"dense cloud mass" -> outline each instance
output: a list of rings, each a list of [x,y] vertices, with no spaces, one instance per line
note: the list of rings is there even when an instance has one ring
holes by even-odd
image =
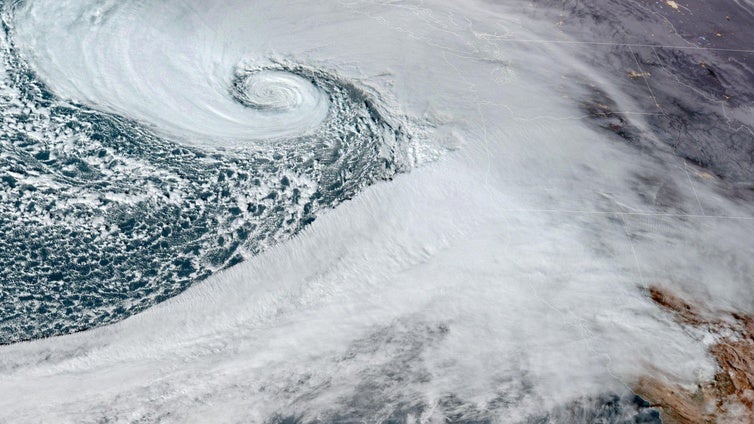
[[[689,388],[714,378],[718,366],[707,351],[718,335],[679,324],[647,295],[654,286],[703,302],[710,310],[754,314],[751,289],[754,253],[752,71],[752,47],[718,46],[690,38],[684,19],[692,19],[677,2],[362,1],[219,1],[28,0],[3,4],[0,236],[0,422],[240,422],[285,423],[419,422],[492,423],[659,422],[659,412],[631,390],[647,375]],[[731,19],[753,22],[754,4],[730,1]]]

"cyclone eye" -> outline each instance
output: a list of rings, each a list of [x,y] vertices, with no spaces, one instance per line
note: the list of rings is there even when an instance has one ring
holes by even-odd
[[[237,74],[233,82],[231,93],[234,99],[245,106],[259,111],[282,112],[297,110],[308,107],[315,107],[324,101],[323,93],[310,81],[293,73],[280,70],[258,70]]]

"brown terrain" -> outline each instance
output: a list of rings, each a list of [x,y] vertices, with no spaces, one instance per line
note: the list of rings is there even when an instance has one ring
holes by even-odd
[[[648,292],[654,302],[673,315],[676,321],[683,325],[707,331],[715,336],[716,341],[709,346],[709,352],[718,365],[718,372],[711,381],[700,383],[693,392],[679,385],[654,377],[647,376],[640,379],[634,387],[635,392],[661,410],[661,417],[664,423],[674,424],[725,423],[754,423],[754,316],[730,312],[713,312],[700,305],[688,302],[659,287],[651,287]]]

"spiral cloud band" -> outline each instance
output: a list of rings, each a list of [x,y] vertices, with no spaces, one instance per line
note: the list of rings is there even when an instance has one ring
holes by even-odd
[[[0,226],[3,253],[0,263],[5,295],[0,302],[0,343],[66,333],[116,321],[175,294],[215,272],[242,261],[304,228],[322,209],[331,208],[376,181],[389,178],[407,166],[408,137],[398,121],[383,117],[365,91],[324,71],[280,63],[254,68],[246,64],[228,69],[225,81],[209,81],[192,94],[184,89],[175,95],[191,102],[156,110],[148,119],[171,120],[173,136],[160,135],[138,120],[59,99],[30,69],[17,49],[13,29],[7,25],[3,37],[3,58],[12,77],[3,118],[3,130],[16,136],[2,139],[5,154],[0,161],[9,189],[0,205],[2,221],[14,224]],[[5,23],[12,22],[19,6],[5,5]],[[46,135],[38,144],[27,138],[27,129]],[[207,98],[205,92],[215,84],[228,86]],[[16,182],[34,174],[36,185]],[[105,71],[103,64],[86,63],[95,70]],[[109,82],[110,74],[102,73],[95,80]],[[138,68],[147,73],[156,69]]]
[[[200,21],[207,11],[197,11],[185,5],[178,8],[159,4],[153,12],[133,3],[85,1],[72,4],[26,2],[16,8],[19,19],[30,23],[17,28],[17,36],[29,45],[44,44],[47,49],[28,50],[45,80],[55,81],[56,94],[143,121],[162,133],[192,143],[236,146],[250,140],[294,137],[316,130],[328,113],[328,95],[307,81],[281,70],[265,69],[270,60],[258,54],[265,48],[248,37],[233,39],[220,36],[225,29],[222,22],[209,23]],[[36,31],[34,22],[50,19],[56,24],[45,31]],[[176,19],[182,19],[186,27],[171,25]],[[72,74],[86,79],[69,79]],[[62,32],[73,38],[60,37]],[[255,66],[262,72],[252,72]]]

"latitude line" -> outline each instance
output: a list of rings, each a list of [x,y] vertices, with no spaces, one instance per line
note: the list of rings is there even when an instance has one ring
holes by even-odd
[[[616,215],[639,216],[672,217],[679,218],[697,218],[720,219],[740,220],[749,221],[754,221],[754,217],[742,216],[711,215],[693,214],[664,213],[646,212],[607,211],[592,210],[546,209],[529,209],[524,208],[520,209],[498,209],[502,212],[515,213],[530,213],[534,212],[547,213],[578,214],[591,215]]]
[[[695,46],[666,45],[658,44],[630,43],[609,42],[589,41],[561,40],[543,40],[529,39],[509,38],[494,34],[481,34],[477,37],[484,38],[495,39],[502,42],[516,42],[527,43],[550,44],[592,45],[600,45],[624,47],[639,47],[690,50],[715,51],[722,52],[754,53],[754,49],[740,49],[722,48]]]

